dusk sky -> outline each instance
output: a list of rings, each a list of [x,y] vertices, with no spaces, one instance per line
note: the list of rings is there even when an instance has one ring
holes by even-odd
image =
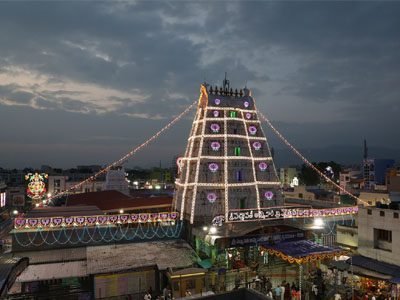
[[[226,71],[233,87],[242,88],[246,85],[253,91],[258,107],[294,145],[311,154],[314,148],[330,149],[330,160],[346,160],[344,151],[335,153],[334,149],[360,147],[360,157],[364,137],[372,146],[400,150],[400,1],[317,2],[239,1],[156,1],[114,2],[75,1],[55,2],[19,1],[0,3],[0,167],[7,168],[39,167],[44,164],[60,167],[71,167],[84,164],[106,164],[112,162],[152,135],[199,97],[199,85],[205,80],[214,85],[220,85]],[[162,161],[164,165],[171,164],[173,155],[183,154],[194,114],[193,110],[187,117],[172,128],[157,141],[129,161],[127,166],[150,166]],[[267,130],[275,149],[284,148]]]

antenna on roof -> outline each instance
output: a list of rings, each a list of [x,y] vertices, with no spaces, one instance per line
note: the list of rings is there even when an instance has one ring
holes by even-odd
[[[225,72],[225,79],[223,81],[223,86],[224,90],[229,90],[229,80],[227,80],[227,72]]]

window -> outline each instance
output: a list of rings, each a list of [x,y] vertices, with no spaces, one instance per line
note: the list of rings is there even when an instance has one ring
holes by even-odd
[[[385,212],[384,211],[380,211],[380,216],[385,216]]]
[[[392,231],[382,229],[378,229],[374,228],[374,248],[383,250],[392,252]]]
[[[234,150],[235,156],[240,156],[241,152],[241,148],[239,147],[235,147]]]
[[[243,181],[242,180],[242,172],[243,171],[240,170],[236,171],[236,180],[239,182]]]
[[[394,212],[393,214],[393,218],[397,218],[398,220],[399,216],[399,213],[398,212]]]
[[[371,209],[367,209],[367,213],[368,215],[372,215],[372,210]]]
[[[391,243],[392,241],[392,231],[391,231],[380,229],[373,228],[376,233],[376,239],[380,241],[383,241]]]

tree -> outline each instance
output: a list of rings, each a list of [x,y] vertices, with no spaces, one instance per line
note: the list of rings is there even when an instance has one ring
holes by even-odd
[[[310,167],[304,164],[303,164],[300,171],[299,178],[302,184],[309,186],[310,185],[316,185],[326,181],[321,178],[319,174],[314,170]],[[312,164],[319,170],[334,181],[339,178],[339,174],[341,170],[341,165],[333,161],[328,162],[319,162],[317,163],[313,162]],[[329,166],[332,171],[331,173],[328,169]]]

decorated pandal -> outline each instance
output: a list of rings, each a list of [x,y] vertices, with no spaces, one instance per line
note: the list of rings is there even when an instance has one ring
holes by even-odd
[[[327,259],[333,259],[342,255],[348,254],[348,252],[340,248],[334,248],[318,244],[314,242],[307,240],[300,240],[296,241],[292,241],[282,242],[275,245],[271,245],[265,244],[260,247],[272,255],[276,256],[287,262],[292,263],[302,264]]]
[[[29,218],[18,217],[14,221],[14,230],[33,229],[58,228],[67,227],[87,227],[109,225],[135,224],[142,223],[153,223],[174,222],[178,219],[179,213],[175,212],[162,212],[158,213],[149,213],[127,214],[103,215],[79,216],[69,216],[65,217],[57,216],[51,217]]]

